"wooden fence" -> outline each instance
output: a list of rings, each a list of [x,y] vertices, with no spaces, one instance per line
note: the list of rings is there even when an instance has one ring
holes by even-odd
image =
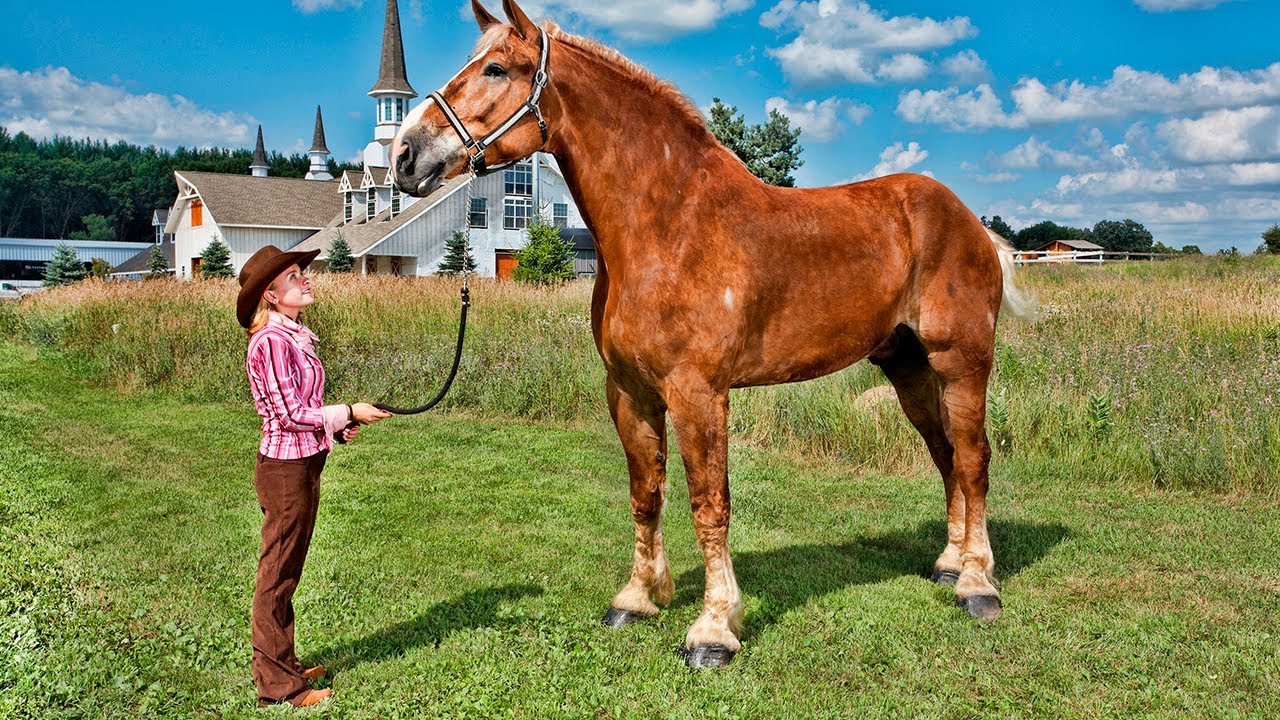
[[[1101,250],[1093,251],[1015,251],[1015,260],[1019,265],[1040,264],[1101,264],[1107,261],[1132,261],[1140,260],[1147,261],[1166,260],[1183,256],[1177,253],[1140,253],[1112,252]]]

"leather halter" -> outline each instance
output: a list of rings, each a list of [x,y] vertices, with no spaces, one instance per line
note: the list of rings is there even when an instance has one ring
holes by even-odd
[[[550,135],[539,105],[541,95],[548,83],[549,42],[544,30],[539,28],[541,44],[539,65],[533,79],[530,95],[520,108],[513,113],[508,119],[479,141],[475,140],[465,127],[451,106],[437,90],[427,97],[435,101],[458,136],[469,154],[471,170],[478,176],[483,176],[514,165],[523,158],[493,166],[488,166],[485,159],[485,149],[510,130],[524,117],[531,114],[537,121],[542,137],[544,147]]]

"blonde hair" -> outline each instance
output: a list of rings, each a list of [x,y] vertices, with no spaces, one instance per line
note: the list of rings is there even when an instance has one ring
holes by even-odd
[[[247,330],[247,335],[251,337],[266,326],[269,321],[270,315],[275,309],[274,305],[267,301],[265,297],[260,299],[257,307],[254,312],[249,326]]]

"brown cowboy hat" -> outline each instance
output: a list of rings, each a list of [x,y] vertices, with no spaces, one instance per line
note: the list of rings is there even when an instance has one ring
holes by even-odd
[[[241,287],[237,301],[237,319],[242,327],[248,328],[252,321],[253,315],[263,294],[279,275],[295,263],[303,270],[316,258],[320,250],[301,252],[285,252],[272,245],[267,245],[256,252],[243,266],[238,279]]]

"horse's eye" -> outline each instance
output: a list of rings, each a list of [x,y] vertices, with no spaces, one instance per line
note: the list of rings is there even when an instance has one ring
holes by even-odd
[[[507,74],[505,69],[496,63],[490,63],[484,69],[483,74],[487,77],[505,77]]]

